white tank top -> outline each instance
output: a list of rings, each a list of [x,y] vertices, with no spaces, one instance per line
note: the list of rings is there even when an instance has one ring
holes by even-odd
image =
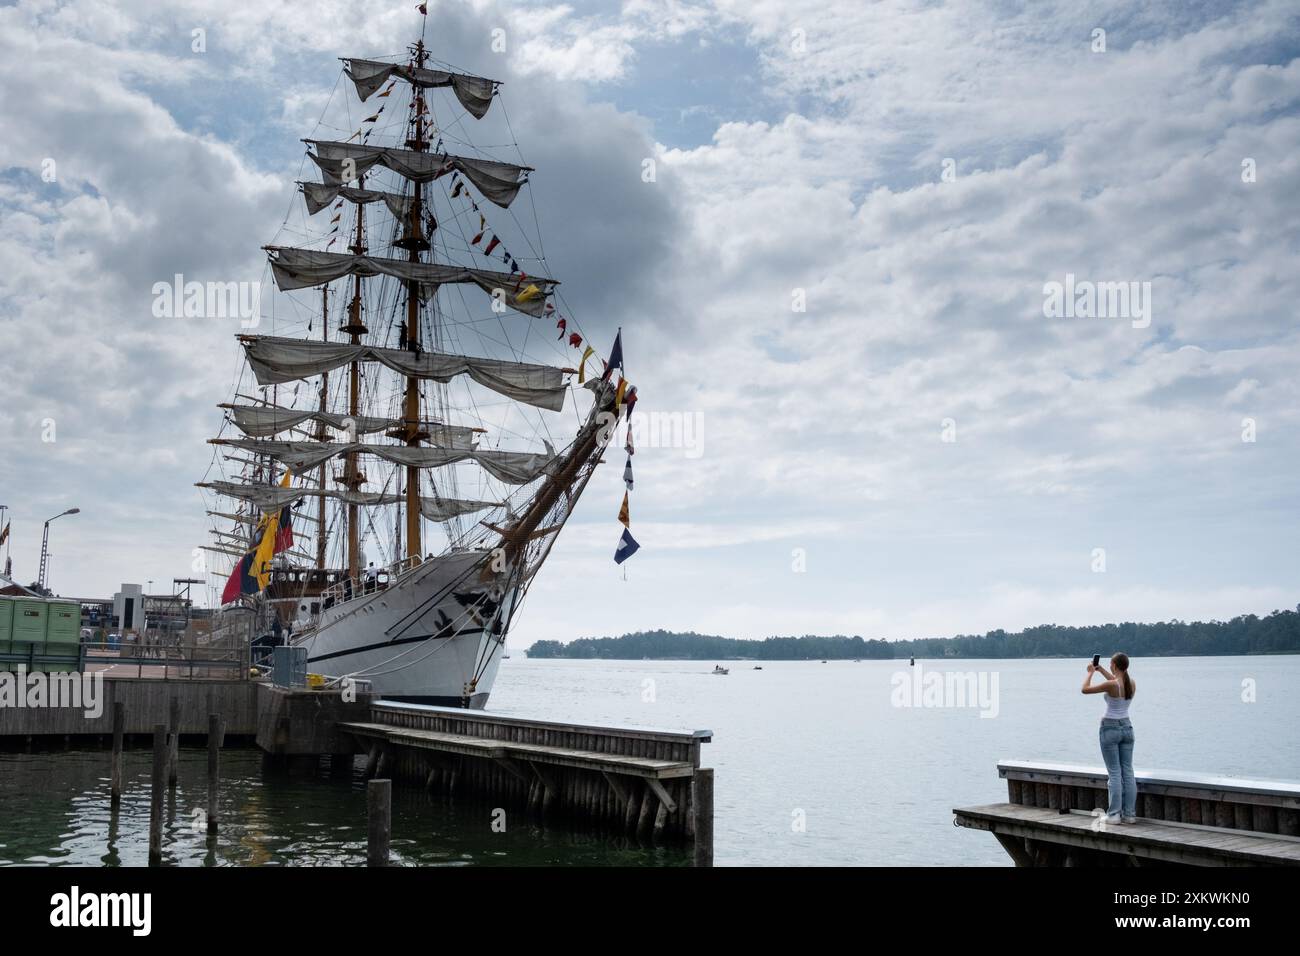
[[[1127,719],[1129,716],[1129,710],[1132,698],[1128,698],[1112,696],[1108,693],[1106,696],[1106,710],[1103,719]]]

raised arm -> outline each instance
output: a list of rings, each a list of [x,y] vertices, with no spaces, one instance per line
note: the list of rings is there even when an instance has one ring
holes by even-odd
[[[1081,690],[1083,694],[1090,694],[1103,693],[1116,686],[1115,680],[1109,679],[1097,684],[1092,683],[1094,675],[1099,672],[1105,675],[1105,671],[1099,667],[1095,668],[1089,663],[1086,677],[1083,682]]]

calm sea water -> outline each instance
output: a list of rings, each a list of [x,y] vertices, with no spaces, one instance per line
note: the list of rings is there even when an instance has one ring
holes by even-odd
[[[1005,800],[1005,785],[995,774],[1000,757],[1100,765],[1096,739],[1102,699],[1078,693],[1084,665],[1073,660],[916,662],[922,673],[953,671],[984,675],[989,717],[977,706],[901,706],[894,675],[913,676],[905,661],[799,662],[729,663],[730,675],[713,676],[713,662],[531,661],[518,655],[503,663],[490,708],[498,712],[559,719],[714,731],[714,741],[704,747],[704,765],[716,767],[716,861],[721,865],[1009,865],[1004,853],[988,835],[952,826],[952,807]],[[1300,780],[1300,657],[1135,659],[1140,692],[1133,705],[1138,769],[1178,770]],[[193,812],[205,804],[205,755],[183,751],[178,792],[168,805],[167,857],[186,865],[357,864],[365,859],[365,800],[360,779],[295,781],[263,776],[256,752],[230,750],[223,755],[223,830],[214,843],[192,829]],[[0,755],[0,864],[144,865],[147,854],[149,752],[127,754],[128,792],[118,815],[108,813],[107,755],[104,750]],[[513,824],[494,834],[481,808],[450,807],[413,789],[394,791],[394,853],[404,863],[424,865],[684,865],[685,852]]]

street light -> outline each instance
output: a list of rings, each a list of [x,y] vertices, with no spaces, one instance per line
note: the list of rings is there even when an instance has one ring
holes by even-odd
[[[66,515],[80,514],[80,509],[74,507],[52,517],[44,522],[43,538],[39,571],[38,580],[39,589],[43,592],[47,591],[46,583],[48,560],[48,539],[50,522]]]
[[[0,537],[3,537],[6,548],[6,556],[11,548],[7,539],[11,536],[4,532],[8,525],[5,520],[5,516],[9,506],[0,503]],[[3,567],[3,574],[7,579],[11,574],[11,562],[6,558]]]

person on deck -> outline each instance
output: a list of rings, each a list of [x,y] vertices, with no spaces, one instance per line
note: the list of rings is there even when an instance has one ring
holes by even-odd
[[[1082,687],[1082,694],[1106,694],[1106,710],[1101,720],[1099,735],[1100,746],[1108,774],[1108,805],[1106,823],[1136,824],[1136,786],[1133,766],[1134,730],[1129,717],[1130,704],[1135,693],[1135,683],[1129,674],[1129,658],[1124,653],[1117,653],[1111,657],[1111,670],[1089,663]],[[1093,679],[1098,672],[1106,679],[1094,685]]]

